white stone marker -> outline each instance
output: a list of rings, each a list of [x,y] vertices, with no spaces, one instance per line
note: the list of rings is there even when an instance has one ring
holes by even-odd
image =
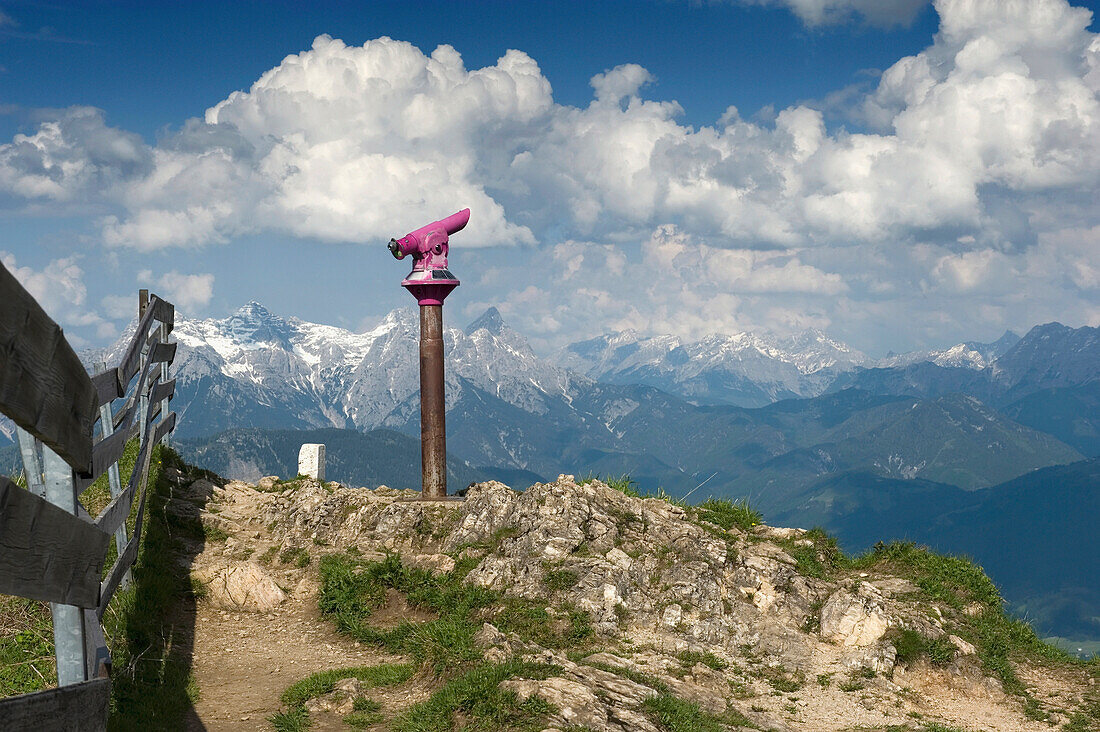
[[[307,475],[321,482],[325,481],[325,444],[306,443],[301,446],[298,459],[298,474]]]

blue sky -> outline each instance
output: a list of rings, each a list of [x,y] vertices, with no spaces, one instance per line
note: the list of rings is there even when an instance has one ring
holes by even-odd
[[[484,3],[277,3],[0,3],[0,255],[80,344],[109,341],[127,320],[137,286],[149,286],[175,299],[188,316],[222,316],[253,298],[279,313],[359,329],[412,299],[396,286],[405,270],[381,246],[384,241],[466,205],[473,207],[471,226],[454,239],[451,264],[463,283],[448,302],[447,319],[461,326],[492,303],[542,351],[582,337],[627,328],[699,338],[709,332],[818,328],[870,353],[948,344],[1056,319],[1071,325],[1100,324],[1100,46],[1087,4],[1043,0],[758,0],[642,2]]]

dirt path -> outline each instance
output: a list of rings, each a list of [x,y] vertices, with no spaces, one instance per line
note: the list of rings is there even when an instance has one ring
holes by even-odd
[[[211,730],[271,729],[266,719],[281,709],[279,697],[288,686],[315,672],[338,667],[372,665],[393,660],[378,653],[375,649],[359,646],[334,632],[321,619],[316,607],[316,595],[289,600],[271,614],[219,610],[201,602],[196,617],[193,671],[201,694],[195,708],[204,729]]]
[[[272,575],[287,592],[287,599],[268,613],[219,608],[210,599],[199,600],[195,615],[192,670],[200,693],[189,729],[218,731],[271,730],[269,717],[282,709],[280,697],[287,687],[315,672],[342,667],[366,666],[398,660],[339,634],[320,615],[317,604],[317,558],[320,552],[316,550],[305,568],[283,564],[275,556],[268,559]],[[256,494],[251,491],[215,491],[209,484],[180,492],[169,509],[184,513],[201,514],[206,521],[212,516],[229,538],[209,539],[190,565],[190,569],[240,556],[243,551],[259,556],[272,547],[281,548],[256,520]]]

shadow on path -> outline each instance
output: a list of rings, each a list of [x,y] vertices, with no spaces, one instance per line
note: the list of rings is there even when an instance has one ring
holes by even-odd
[[[112,708],[108,726],[112,730],[205,730],[193,706],[198,693],[192,674],[197,600],[192,590],[190,568],[196,556],[203,551],[205,539],[199,515],[212,493],[213,485],[204,479],[217,477],[184,464],[173,450],[161,447],[154,452],[153,461],[161,463],[154,482],[150,481],[144,537],[138,559],[133,570],[134,584],[122,601],[127,619],[116,632],[114,667],[112,673]]]

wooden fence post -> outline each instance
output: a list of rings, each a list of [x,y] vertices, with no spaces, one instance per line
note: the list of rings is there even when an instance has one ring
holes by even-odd
[[[106,401],[100,408],[102,432],[101,439],[105,439],[114,433],[112,406],[111,401]],[[117,461],[109,465],[108,472],[110,492],[112,498],[117,498],[122,492],[119,468]],[[117,553],[120,557],[127,544],[126,523],[124,520],[115,533],[115,540]],[[127,569],[120,583],[120,589],[125,590],[132,583],[132,572]],[[98,371],[102,372],[107,370],[107,362],[102,362],[97,365]]]
[[[84,626],[81,609],[77,606],[51,603],[58,681],[59,687],[84,681],[87,667],[85,648]],[[72,468],[48,446],[42,445],[46,500],[74,515],[79,515]]]

